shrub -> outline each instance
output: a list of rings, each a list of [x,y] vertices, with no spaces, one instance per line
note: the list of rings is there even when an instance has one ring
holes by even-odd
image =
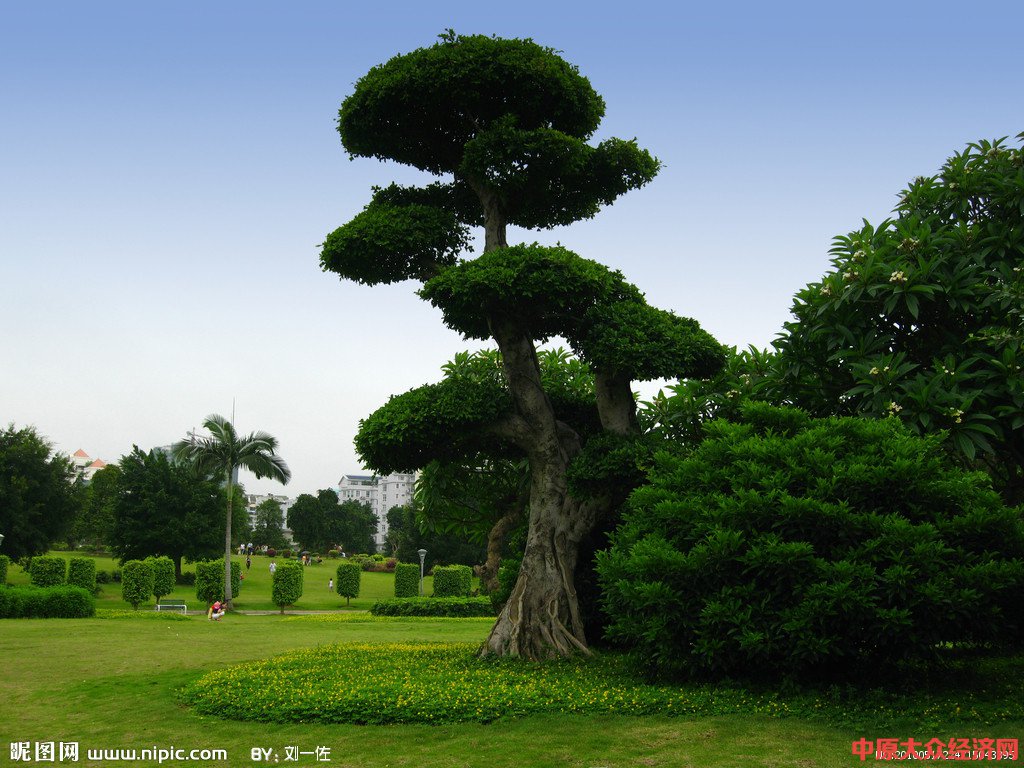
[[[490,600],[486,597],[432,597],[428,598],[401,598],[378,600],[371,609],[371,614],[378,616],[425,616],[448,617],[486,617],[496,615]]]
[[[472,569],[464,565],[454,565],[450,566],[438,566],[433,569],[433,596],[442,598],[453,597],[468,597],[472,589]]]
[[[286,560],[279,565],[273,576],[272,583],[272,601],[279,606],[283,615],[285,606],[294,605],[303,594],[303,568],[300,564]]]
[[[327,552],[327,557],[330,559],[337,559],[339,556],[339,552],[336,550],[332,549]]]
[[[10,560],[8,556],[4,555],[0,555],[0,586],[4,586],[6,583],[7,574]]]
[[[371,555],[372,561],[378,563],[385,563],[385,557],[379,553],[375,553]]]
[[[394,572],[395,576],[395,597],[400,598],[419,597],[420,573],[420,567],[418,564],[404,563],[398,563],[395,568]]]
[[[291,558],[293,554],[291,549],[284,549],[281,554],[282,557],[287,560]]]
[[[386,559],[384,564],[385,570],[389,572],[393,572],[398,562],[396,558],[391,557]]]
[[[211,561],[199,562],[195,563],[195,586],[197,598],[202,602],[208,604],[225,599],[224,588],[224,560],[213,560]],[[231,582],[233,599],[239,595],[241,583],[241,564],[231,561]]]
[[[32,558],[31,564],[30,577],[31,584],[38,587],[47,587],[66,583],[67,563],[63,558],[51,556],[38,556]]]
[[[71,585],[62,585],[44,588],[27,586],[0,589],[0,618],[84,618],[95,615],[95,600],[93,595],[80,587]]]
[[[173,591],[176,582],[175,577],[175,568],[174,563],[169,557],[155,557],[146,559],[151,565],[154,575],[153,595],[158,603],[161,597],[168,595]]]
[[[266,552],[267,557],[272,558],[276,557],[277,553],[275,549],[271,548],[268,548]]]
[[[1024,606],[1024,525],[1019,514],[1003,505],[985,476],[949,467],[935,440],[914,437],[895,418],[873,421],[851,418],[813,419],[800,411],[750,404],[742,409],[743,423],[710,422],[704,442],[687,457],[659,454],[648,485],[635,492],[609,550],[597,556],[611,638],[632,647],[648,671],[672,677],[716,677],[742,675],[794,679],[860,675],[888,671],[900,663],[927,664],[945,644],[1007,645],[1021,640]],[[984,606],[986,621],[977,621],[977,607]]]
[[[96,580],[97,584],[106,584],[112,582],[112,575],[109,571],[101,570],[97,570],[96,575]]]
[[[350,599],[358,596],[360,588],[361,576],[361,569],[357,563],[343,562],[338,564],[336,572],[336,591],[341,596],[346,597],[346,605],[350,605]]]
[[[94,559],[83,557],[72,557],[69,562],[67,578],[67,584],[80,587],[91,594],[95,593],[97,580],[96,577],[96,563]]]
[[[122,570],[118,568],[114,568],[111,572],[111,578],[112,582],[116,583],[120,583],[122,580]]]
[[[153,571],[148,562],[137,560],[131,560],[124,563],[122,567],[122,599],[132,605],[133,609],[137,610],[140,603],[148,601],[153,591]]]
[[[175,578],[176,584],[186,586],[195,586],[195,571],[182,571],[182,573]]]

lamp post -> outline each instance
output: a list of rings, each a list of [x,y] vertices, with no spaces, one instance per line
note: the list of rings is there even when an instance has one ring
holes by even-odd
[[[2,542],[4,538],[4,535],[2,534],[0,534],[0,545],[2,545]]]
[[[419,549],[418,553],[420,560],[420,573],[419,592],[419,596],[422,597],[423,593],[424,562],[427,551],[424,549]]]

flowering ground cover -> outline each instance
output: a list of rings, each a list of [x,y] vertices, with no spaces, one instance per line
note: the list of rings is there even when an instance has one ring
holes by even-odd
[[[307,648],[272,658],[216,670],[193,682],[181,692],[181,698],[200,713],[234,719],[281,723],[418,724],[488,723],[500,719],[546,714],[709,716],[742,713],[782,717],[797,716],[814,718],[838,725],[894,725],[905,719],[919,719],[924,708],[934,725],[953,722],[985,724],[1024,719],[1024,675],[994,674],[983,691],[891,692],[874,690],[782,691],[731,685],[661,685],[642,682],[623,655],[608,653],[589,658],[531,664],[514,659],[478,659],[476,643],[356,643]]]

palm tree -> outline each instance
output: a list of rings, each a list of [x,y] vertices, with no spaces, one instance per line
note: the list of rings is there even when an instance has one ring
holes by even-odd
[[[241,438],[230,421],[220,415],[214,414],[207,417],[202,426],[211,433],[211,437],[194,437],[175,443],[171,450],[175,457],[192,465],[202,473],[215,476],[221,475],[226,479],[227,495],[227,506],[225,544],[225,601],[228,608],[232,608],[231,569],[231,558],[232,549],[231,532],[234,478],[237,468],[244,468],[254,473],[257,479],[268,477],[286,484],[290,479],[291,473],[286,463],[276,452],[278,446],[276,438],[265,432],[255,432]]]

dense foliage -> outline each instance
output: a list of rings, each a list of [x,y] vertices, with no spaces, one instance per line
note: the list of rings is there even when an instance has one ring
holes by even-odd
[[[472,590],[472,568],[462,565],[455,565],[451,566],[439,566],[434,568],[432,572],[433,580],[433,596],[438,598],[461,597],[468,597]]]
[[[609,636],[632,647],[649,671],[673,677],[744,675],[797,678],[856,675],[888,669],[898,663],[929,663],[947,644],[999,646],[1024,640],[1024,524],[1019,511],[1005,507],[984,476],[949,467],[936,442],[911,435],[896,419],[811,418],[799,410],[747,405],[740,424],[721,420],[707,424],[707,439],[687,457],[660,454],[648,486],[636,491],[610,551],[599,556],[605,609],[611,618]],[[978,606],[983,606],[987,620],[977,621]]]
[[[158,603],[160,598],[169,594],[173,591],[176,583],[174,562],[170,558],[164,557],[146,558],[153,571],[154,576],[153,589],[153,595]]]
[[[23,557],[42,554],[49,550],[52,543],[64,537],[80,508],[82,492],[70,461],[65,456],[53,453],[51,445],[31,427],[17,429],[10,425],[0,431],[0,530],[4,535],[3,546],[5,554],[17,561]]]
[[[132,605],[133,609],[137,611],[139,604],[149,601],[152,594],[154,577],[153,570],[149,563],[141,560],[129,560],[122,565],[122,599]]]
[[[552,228],[594,216],[601,207],[653,180],[661,164],[634,142],[611,138],[589,145],[605,107],[587,79],[553,50],[527,40],[446,33],[436,45],[392,58],[363,76],[341,107],[339,125],[342,142],[351,156],[395,160],[444,178],[423,188],[377,188],[365,210],[326,238],[321,254],[322,268],[367,285],[413,279],[423,282],[419,295],[441,310],[445,324],[469,338],[494,339],[501,356],[481,357],[439,381],[396,396],[362,422],[355,444],[366,465],[381,473],[422,469],[434,462],[456,471],[505,461],[529,463],[530,525],[515,594],[516,612],[502,612],[482,652],[530,658],[570,655],[587,649],[573,582],[581,542],[600,513],[616,506],[623,489],[582,500],[565,493],[566,466],[594,432],[638,432],[631,380],[706,375],[722,364],[721,348],[695,322],[649,306],[640,291],[619,273],[562,247],[507,243],[507,227]],[[563,409],[544,378],[537,343],[563,336],[594,377],[587,410]],[[481,515],[500,536],[488,536],[487,583],[494,584],[502,540],[525,505],[516,501],[515,509],[481,505]],[[483,225],[483,254],[467,260],[470,227]],[[445,519],[427,511],[423,521]]]
[[[55,556],[40,556],[31,558],[30,579],[32,585],[39,587],[47,587],[60,585],[66,583],[68,563],[63,558]]]
[[[119,459],[120,472],[116,479],[117,491],[112,510],[113,524],[109,537],[111,549],[123,562],[130,559],[142,559],[154,555],[166,555],[174,560],[177,574],[181,572],[181,559],[199,560],[216,555],[220,549],[223,530],[222,508],[225,503],[224,491],[217,482],[198,476],[189,467],[172,461],[161,451],[142,452],[136,445],[131,452]]]
[[[43,588],[35,587],[12,587],[0,588],[0,618],[86,618],[95,615],[95,599],[92,593],[78,586],[70,585],[61,585]]]
[[[346,598],[346,605],[350,604],[351,598],[358,597],[360,588],[362,569],[358,563],[344,561],[337,566],[336,573],[335,590],[338,595]]]
[[[223,601],[225,596],[225,588],[223,576],[223,562],[218,560],[200,561],[195,564],[195,589],[197,597],[200,601],[209,605],[216,601]],[[237,596],[240,591],[241,583],[241,564],[231,561],[231,580],[232,594]]]
[[[284,517],[280,503],[273,499],[266,499],[257,506],[252,535],[252,540],[255,545],[273,548],[283,548],[287,546],[287,541],[284,535]]]
[[[1024,152],[1003,140],[974,142],[948,160],[936,175],[914,179],[902,193],[893,218],[834,239],[832,271],[797,294],[792,310],[794,317],[776,343],[789,400],[819,414],[857,414],[877,417],[896,416],[918,433],[946,432],[953,447],[965,458],[983,463],[1010,504],[1024,501],[1024,250]]]
[[[412,563],[397,563],[395,569],[395,598],[407,598],[420,596],[420,575],[421,565]]]
[[[0,555],[0,588],[6,584],[6,580],[10,559],[7,555]]]
[[[303,594],[303,566],[293,561],[286,561],[279,564],[273,575],[272,584],[272,601],[279,607],[282,614],[286,606],[294,605]]]
[[[349,552],[371,552],[375,550],[374,536],[379,522],[371,507],[366,503],[354,500],[339,501],[337,493],[332,489],[322,489],[314,497],[310,494],[301,494],[288,510],[287,522],[292,534],[303,548],[316,552],[322,552],[336,545]]]
[[[495,611],[488,597],[435,597],[421,597],[398,598],[377,600],[371,609],[371,615],[378,616],[448,617],[457,618],[495,616]]]
[[[95,592],[96,588],[96,560],[86,557],[71,557],[68,563],[68,569],[66,583],[70,585],[81,587],[91,594]],[[172,565],[172,578],[173,576],[173,563]]]

